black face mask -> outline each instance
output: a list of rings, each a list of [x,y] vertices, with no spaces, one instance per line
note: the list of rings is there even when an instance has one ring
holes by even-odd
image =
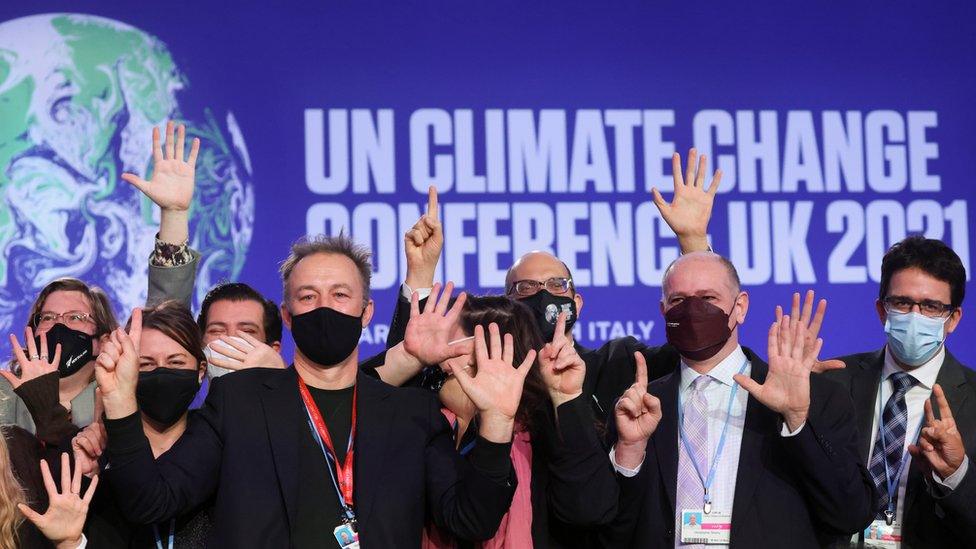
[[[200,387],[199,374],[198,370],[166,368],[160,367],[152,371],[140,372],[137,387],[137,399],[141,412],[154,421],[167,428],[177,422],[187,410]]]
[[[532,295],[521,299],[521,301],[530,307],[534,312],[537,324],[545,342],[553,340],[558,315],[564,311],[568,312],[566,323],[567,333],[571,331],[577,319],[577,314],[575,300],[566,296],[556,296],[543,289]]]
[[[357,347],[362,331],[362,316],[357,317],[345,314],[328,307],[320,307],[311,311],[292,317],[291,331],[296,345],[303,355],[317,364],[324,366],[336,365],[348,358]]]
[[[94,336],[72,329],[61,323],[57,323],[49,330],[45,334],[49,356],[53,358],[57,344],[61,343],[61,353],[58,367],[59,377],[64,378],[78,372],[86,364],[94,358],[93,349]],[[39,351],[40,348],[40,336],[35,336],[35,343]]]

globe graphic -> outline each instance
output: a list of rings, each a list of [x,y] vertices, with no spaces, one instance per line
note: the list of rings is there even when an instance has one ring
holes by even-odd
[[[44,14],[0,22],[0,194],[0,334],[21,334],[33,299],[44,285],[59,277],[76,277],[106,290],[121,321],[146,300],[148,259],[158,230],[159,208],[118,176],[128,170],[148,179],[151,169],[151,129],[173,119],[187,124],[187,136],[202,139],[196,174],[196,191],[190,213],[190,244],[202,253],[194,299],[197,304],[209,287],[222,280],[235,279],[243,266],[250,241],[254,214],[252,170],[244,139],[232,113],[209,104],[210,98],[193,97],[193,105],[204,105],[196,119],[184,119],[179,103],[192,95],[188,77],[181,73],[164,43],[150,34],[119,21],[81,14]],[[4,357],[11,356],[8,338],[0,338]]]

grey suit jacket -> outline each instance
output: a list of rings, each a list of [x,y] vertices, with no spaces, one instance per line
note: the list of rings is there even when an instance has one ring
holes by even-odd
[[[150,262],[148,274],[148,293],[146,307],[152,307],[170,299],[178,300],[190,308],[193,294],[197,270],[201,256],[199,252],[190,248],[190,252],[192,257],[191,261],[185,265],[174,267],[163,267],[153,266]]]

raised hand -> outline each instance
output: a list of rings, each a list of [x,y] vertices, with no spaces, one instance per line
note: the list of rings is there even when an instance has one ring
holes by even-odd
[[[45,460],[41,460],[41,470],[44,484],[48,494],[49,506],[44,514],[38,513],[25,504],[18,504],[19,511],[39,529],[42,534],[59,548],[76,548],[81,544],[82,532],[89,506],[98,483],[98,476],[93,477],[85,493],[81,496],[82,474],[77,467],[72,475],[67,452],[61,455],[61,491],[59,491],[53,480],[49,466]]]
[[[514,343],[511,334],[501,335],[497,324],[493,323],[489,325],[490,349],[485,339],[484,328],[479,325],[475,327],[474,342],[477,372],[474,377],[464,367],[451,367],[453,373],[464,392],[478,409],[480,421],[480,435],[488,440],[501,443],[511,441],[514,426],[514,421],[522,395],[524,381],[536,357],[536,351],[531,349],[518,367],[513,367],[514,351]]]
[[[615,405],[614,418],[617,431],[617,442],[615,446],[615,456],[618,464],[631,469],[635,468],[642,462],[647,442],[659,424],[663,414],[659,399],[647,392],[648,380],[646,361],[640,352],[635,352],[636,374],[634,384],[627,389]]]
[[[577,397],[582,394],[583,383],[585,375],[585,363],[576,351],[574,344],[566,334],[565,324],[568,313],[564,311],[558,315],[553,340],[545,345],[539,353],[537,360],[540,368],[540,372],[549,392],[550,398],[556,407]]]
[[[407,265],[406,283],[410,288],[415,289],[431,287],[443,245],[443,234],[438,211],[438,197],[436,187],[430,186],[428,192],[428,200],[427,211],[405,235],[404,240]]]
[[[471,353],[475,345],[470,340],[451,344],[451,337],[457,325],[467,296],[465,292],[460,293],[452,306],[447,309],[454,286],[452,282],[448,282],[441,293],[441,284],[435,284],[422,312],[419,308],[419,296],[415,291],[411,298],[411,312],[404,336],[404,349],[424,365],[439,364],[449,359]]]
[[[135,413],[138,408],[136,401],[136,387],[139,371],[139,349],[142,327],[142,309],[136,308],[132,313],[130,330],[126,332],[121,328],[117,328],[103,347],[96,361],[96,377],[103,399],[106,415],[111,419],[118,419]]]
[[[813,310],[814,294],[813,290],[807,290],[802,309],[800,307],[800,295],[797,291],[792,296],[791,318],[798,319],[805,330],[803,342],[805,350],[813,347],[816,343],[826,310],[827,302],[824,298],[818,302],[815,314]],[[842,369],[847,365],[841,360],[835,360],[820,361],[817,355],[810,357],[813,361],[811,368],[814,373],[822,373],[829,370]],[[783,310],[781,306],[776,306],[776,320],[779,321],[783,316]]]
[[[99,459],[107,445],[107,437],[103,421],[104,407],[100,390],[96,388],[94,421],[76,434],[71,443],[75,466],[82,475],[90,477],[99,473],[100,469]]]
[[[283,369],[287,367],[279,352],[264,342],[245,332],[238,332],[237,336],[244,340],[243,342],[233,337],[223,335],[218,339],[226,345],[215,348],[212,343],[209,347],[216,352],[210,355],[209,362],[217,366],[231,370],[239,370],[251,368],[272,368]]]
[[[185,150],[185,127],[182,123],[178,127],[170,120],[166,127],[166,140],[165,147],[161,146],[159,129],[154,126],[152,135],[153,157],[153,172],[151,180],[147,181],[132,173],[123,173],[121,178],[136,187],[163,210],[180,211],[189,211],[194,189],[194,172],[200,144],[198,137],[193,139],[188,160],[184,160]]]
[[[709,246],[707,239],[707,229],[716,195],[722,175],[721,170],[716,170],[709,187],[705,190],[706,160],[705,154],[698,158],[696,149],[692,148],[689,152],[687,162],[687,171],[682,178],[680,153],[674,153],[672,160],[674,195],[671,203],[667,203],[656,188],[652,188],[653,199],[662,216],[677,236],[683,253],[708,250]],[[696,158],[698,161],[696,170]]]
[[[0,374],[16,389],[23,383],[57,371],[61,353],[61,345],[57,343],[53,357],[49,357],[49,351],[46,337],[40,337],[40,350],[37,349],[32,328],[28,326],[25,330],[25,341],[27,348],[26,355],[17,338],[11,333],[9,337],[20,372],[19,376],[6,369],[0,370]]]
[[[816,339],[812,348],[806,349],[803,343],[805,330],[801,322],[791,320],[790,316],[784,316],[770,327],[768,339],[769,369],[764,384],[759,384],[747,375],[739,374],[734,376],[735,381],[766,407],[780,414],[792,433],[801,427],[806,420],[809,408],[810,396],[810,376],[812,372],[812,366],[822,346],[822,339]]]
[[[941,478],[945,479],[955,473],[962,464],[966,456],[966,452],[961,435],[956,425],[950,408],[943,390],[939,384],[934,384],[933,393],[940,411],[940,420],[934,417],[931,400],[926,400],[924,407],[925,413],[925,426],[922,430],[918,445],[909,445],[909,450],[914,458],[919,459]]]

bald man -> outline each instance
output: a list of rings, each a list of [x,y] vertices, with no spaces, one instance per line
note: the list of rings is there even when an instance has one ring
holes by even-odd
[[[822,342],[809,324],[810,306],[796,319],[784,315],[769,331],[767,364],[752,350],[739,346],[739,331],[749,309],[749,294],[741,289],[735,268],[726,258],[710,252],[695,252],[678,258],[664,273],[660,309],[665,319],[667,341],[678,355],[663,357],[658,350],[647,349],[637,354],[638,379],[617,402],[614,413],[615,443],[610,453],[621,487],[620,511],[613,525],[600,532],[607,547],[683,547],[706,543],[715,546],[762,547],[819,547],[865,529],[873,517],[874,485],[859,457],[853,405],[844,388],[822,376],[812,376]],[[672,372],[648,384],[646,362],[666,366],[670,359]],[[708,529],[681,519],[693,515],[701,517]]]

